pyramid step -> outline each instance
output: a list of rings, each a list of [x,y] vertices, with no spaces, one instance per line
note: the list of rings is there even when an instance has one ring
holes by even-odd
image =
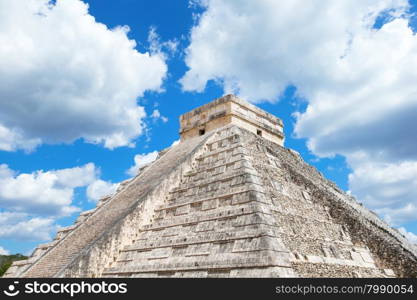
[[[121,273],[125,275],[144,272],[173,271],[217,269],[227,269],[243,267],[265,267],[274,266],[291,267],[289,253],[263,250],[245,253],[241,253],[240,256],[235,253],[225,253],[220,257],[214,258],[203,256],[199,256],[198,263],[194,257],[171,257],[169,262],[157,262],[152,260],[145,263],[130,265],[119,268],[113,267],[106,270],[103,275],[119,274]]]
[[[231,207],[227,209],[221,208],[214,208],[206,212],[196,212],[190,215],[186,215],[184,216],[180,215],[176,217],[166,219],[154,222],[152,224],[144,225],[142,230],[158,230],[169,227],[178,226],[182,226],[199,223],[199,222],[226,219],[234,219],[236,226],[243,226],[244,222],[252,222],[251,219],[255,222],[259,214],[264,215],[262,221],[271,223],[272,225],[275,224],[274,218],[269,211],[267,206],[257,203],[252,203],[242,205],[238,205],[235,207]]]
[[[256,171],[248,167],[244,167],[237,170],[235,170],[225,173],[218,174],[217,176],[211,176],[208,178],[203,178],[198,182],[191,182],[178,187],[174,188],[170,191],[170,194],[185,192],[191,189],[200,187],[211,184],[215,184],[216,182],[233,181],[228,185],[233,186],[238,184],[242,184],[251,183],[260,184],[259,176]]]
[[[194,244],[209,243],[229,241],[240,239],[244,239],[257,237],[264,236],[270,236],[275,237],[275,231],[270,228],[266,228],[263,230],[245,231],[237,230],[234,228],[230,228],[229,230],[222,232],[202,232],[198,234],[194,234],[182,235],[175,237],[165,237],[152,239],[150,236],[146,241],[139,241],[131,245],[124,248],[123,251],[128,251],[147,250],[156,248],[167,247],[173,247],[190,245]]]
[[[184,196],[186,197],[168,199],[168,200],[165,204],[157,206],[155,210],[157,212],[168,210],[175,209],[182,206],[189,205],[194,205],[201,204],[204,202],[218,199],[219,202],[229,201],[231,205],[246,203],[250,201],[255,201],[253,198],[256,197],[256,201],[268,203],[266,198],[259,195],[260,189],[255,186],[251,187],[248,185],[243,185],[239,188],[234,191],[229,191],[225,193],[222,189],[219,193],[215,194],[208,197],[204,194],[196,196]]]

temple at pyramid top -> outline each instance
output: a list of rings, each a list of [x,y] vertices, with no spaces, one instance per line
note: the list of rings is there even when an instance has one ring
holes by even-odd
[[[229,124],[236,125],[247,130],[263,137],[266,139],[282,146],[284,142],[283,123],[279,118],[233,95],[226,95],[180,116],[180,129],[181,141],[197,136],[199,136]]]

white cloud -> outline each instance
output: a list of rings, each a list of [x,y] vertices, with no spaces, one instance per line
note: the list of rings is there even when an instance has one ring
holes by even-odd
[[[67,216],[81,209],[72,205],[74,194],[74,188],[87,187],[87,195],[89,199],[96,200],[108,193],[112,193],[117,188],[118,184],[114,184],[98,179],[99,171],[92,162],[83,166],[65,169],[46,171],[41,170],[31,173],[26,173],[20,174],[12,170],[5,164],[0,165],[0,205],[4,211],[0,213],[0,238],[8,239],[42,241],[50,240],[52,236],[60,226],[55,223],[60,217]]]
[[[225,93],[233,92],[253,102],[276,101],[288,85],[296,86],[297,97],[306,101],[308,105],[306,111],[296,113],[295,135],[307,139],[309,149],[318,156],[344,155],[353,171],[349,181],[352,193],[395,224],[416,219],[415,165],[417,161],[417,145],[414,131],[416,126],[417,100],[417,37],[409,26],[407,13],[408,5],[407,0],[366,0],[358,2],[348,0],[330,1],[269,1],[230,1],[208,0],[203,3],[207,8],[192,30],[190,45],[187,50],[186,61],[189,70],[180,81],[185,91],[202,91],[209,80],[214,80],[223,86]],[[374,28],[375,21],[382,16],[386,18],[380,28]]]
[[[12,177],[17,173],[15,172],[9,168],[7,164],[0,164],[0,179],[3,179],[7,178]]]
[[[13,151],[17,149],[23,149],[27,151],[31,151],[42,142],[40,138],[25,138],[23,133],[18,129],[11,129],[7,128],[0,124],[0,150],[9,151]]]
[[[415,220],[417,215],[417,207],[416,203],[417,197],[417,162],[404,162],[396,164],[368,162],[362,158],[358,163],[353,162],[354,172],[349,175],[349,184],[354,196],[361,200],[366,205],[382,216],[385,220],[394,225],[403,224]]]
[[[10,254],[9,251],[0,246],[0,255],[9,255]]]
[[[161,55],[165,58],[167,57],[166,53],[173,55],[178,51],[178,44],[179,44],[178,40],[174,39],[174,40],[161,41],[161,39],[159,35],[158,35],[155,27],[151,27],[148,34],[148,41],[150,45],[150,49],[151,53],[153,53]]]
[[[148,164],[152,162],[156,159],[158,155],[158,151],[154,151],[146,154],[141,154],[135,155],[134,159],[135,165],[128,169],[127,172],[128,175],[135,176],[139,173],[140,168],[141,168]]]
[[[133,140],[143,132],[142,119],[146,116],[143,107],[137,105],[136,100],[147,90],[160,91],[162,82],[167,72],[167,67],[163,53],[140,53],[135,48],[137,43],[126,36],[129,30],[127,26],[110,29],[95,20],[88,12],[88,5],[79,0],[58,1],[54,4],[47,0],[0,0],[0,150],[12,151],[18,149],[32,150],[41,143],[50,143],[71,142],[80,138],[92,143],[102,143],[108,148],[133,145]]]
[[[164,116],[163,117],[158,109],[154,109],[151,115],[151,116],[154,120],[155,121],[159,120],[159,119],[164,123],[168,122],[168,118]]]
[[[54,224],[54,218],[45,218],[35,217],[31,218],[28,214],[23,213],[5,212],[0,212],[0,238],[7,239],[30,241],[34,241],[41,240],[43,241],[51,239],[52,234],[57,230],[58,226]]]
[[[417,244],[417,235],[411,232],[407,231],[404,227],[400,227],[399,229],[398,227],[399,232],[403,234],[411,243],[416,244]]]
[[[93,163],[89,163],[81,167],[77,167],[53,171],[57,177],[57,181],[56,184],[65,187],[73,188],[85,186],[89,184],[95,180],[99,172]]]
[[[114,184],[110,182],[104,181],[100,179],[96,180],[88,186],[87,191],[87,195],[89,199],[93,201],[97,201],[101,199],[102,197],[106,196],[111,195],[116,191],[119,184]]]
[[[288,84],[295,84],[303,94],[310,94],[323,84],[329,85],[339,83],[335,87],[340,88],[341,81],[346,88],[345,81],[353,75],[350,68],[343,64],[341,57],[347,57],[356,37],[365,34],[371,33],[370,27],[379,13],[387,9],[402,11],[407,1],[385,1],[365,0],[358,4],[348,0],[337,1],[323,0],[306,2],[302,0],[294,1],[273,1],[269,0],[253,1],[248,0],[233,1],[208,0],[203,3],[208,7],[201,17],[197,26],[192,29],[190,45],[187,50],[186,63],[190,69],[181,80],[184,90],[200,91],[204,89],[208,80],[216,80],[223,84],[226,93],[233,92],[253,102],[264,100],[274,101]]]
[[[161,114],[160,114],[159,110],[155,109],[152,114],[151,116],[152,118],[156,118],[156,119],[160,118]]]
[[[59,218],[68,216],[81,209],[73,205],[75,188],[85,187],[88,199],[95,201],[108,194],[112,194],[116,190],[118,185],[99,179],[100,171],[92,162],[85,165],[73,168],[45,171],[40,170],[30,173],[19,173],[12,170],[5,164],[0,164],[0,207],[4,210],[0,212],[0,238],[8,239],[42,241],[50,240],[52,236],[60,226],[56,223]]]
[[[0,165],[0,206],[4,209],[21,212],[34,213],[42,215],[61,216],[69,215],[80,209],[72,205],[72,201],[75,188],[89,185],[95,181],[98,172],[93,163],[89,163],[81,167],[49,171],[38,171],[31,173],[26,173],[18,174],[12,170],[6,165]]]

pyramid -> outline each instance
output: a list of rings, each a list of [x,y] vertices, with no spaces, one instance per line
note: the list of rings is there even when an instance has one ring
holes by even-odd
[[[27,260],[14,262],[5,277],[417,277],[417,249],[406,238],[328,180],[313,167],[304,162],[298,153],[284,147],[283,125],[280,119],[232,95],[227,95],[181,116],[180,143],[161,152],[156,160],[147,166],[135,177],[122,183],[114,195],[101,199],[95,209],[81,213],[74,225],[60,230],[52,242],[38,246]]]

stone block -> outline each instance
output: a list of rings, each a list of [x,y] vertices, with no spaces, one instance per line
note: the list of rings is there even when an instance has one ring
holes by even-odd
[[[196,227],[196,232],[200,232],[213,231],[215,227],[215,221],[208,221],[204,222],[200,222]]]
[[[214,200],[208,200],[203,202],[202,204],[202,208],[201,208],[203,211],[215,209],[217,206],[217,199],[212,199]]]
[[[172,248],[156,248],[158,249],[154,249],[149,253],[148,258],[149,259],[159,259],[168,258],[172,253]]]

